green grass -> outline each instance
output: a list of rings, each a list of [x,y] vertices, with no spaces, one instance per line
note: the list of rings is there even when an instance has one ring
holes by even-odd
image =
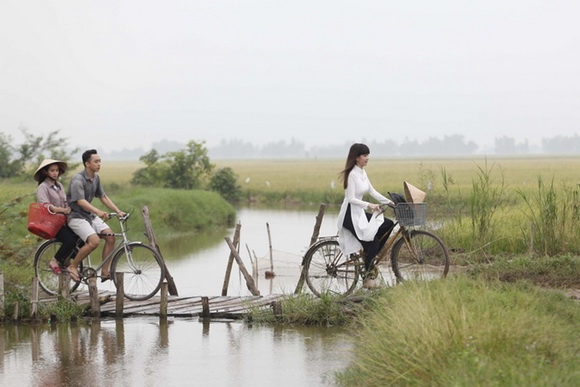
[[[543,290],[524,283],[506,284],[470,279],[463,276],[444,280],[421,283],[408,283],[394,288],[376,300],[371,312],[363,316],[353,333],[357,337],[352,364],[336,376],[339,384],[349,386],[361,385],[370,386],[407,385],[411,386],[488,385],[506,386],[542,385],[574,386],[580,384],[580,346],[580,309],[574,302],[557,293]]]
[[[144,233],[144,223],[141,217],[141,210],[144,205],[148,207],[151,222],[156,235],[174,235],[201,231],[210,232],[232,226],[235,220],[235,210],[231,205],[215,192],[141,188],[132,188],[128,187],[114,195],[113,200],[122,210],[134,212],[129,222],[129,237],[133,240],[146,240]],[[35,200],[33,195],[35,187],[27,182],[14,180],[4,183],[0,196],[0,270],[4,275],[5,312],[8,317],[13,315],[17,302],[19,307],[19,317],[26,318],[30,316],[30,288],[33,275],[33,259],[35,250],[41,239],[29,233],[26,228],[28,205]],[[38,310],[43,318],[55,314],[60,320],[67,320],[83,311],[65,303],[50,304],[45,310]],[[118,230],[118,223],[112,219],[109,223],[113,230]],[[100,208],[105,209],[98,199],[93,202]]]
[[[477,264],[472,266],[468,272],[470,275],[492,281],[512,282],[523,281],[528,281],[534,285],[549,288],[572,289],[580,289],[580,256],[573,256],[567,255],[554,257],[536,256],[528,256],[502,257],[497,257],[492,264]]]
[[[339,296],[323,295],[319,298],[309,294],[302,293],[294,297],[291,297],[281,301],[281,315],[275,315],[271,310],[260,308],[252,309],[246,318],[248,322],[257,323],[270,323],[286,325],[334,326],[340,326],[345,325],[352,320],[354,316],[362,311],[362,306],[348,301]]]

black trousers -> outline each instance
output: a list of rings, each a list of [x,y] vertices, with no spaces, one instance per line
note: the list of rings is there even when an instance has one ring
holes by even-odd
[[[76,244],[78,236],[65,224],[58,232],[55,237],[58,241],[62,243],[55,255],[55,257],[64,268],[66,259],[70,257],[73,250]]]
[[[362,244],[365,255],[364,257],[365,265],[365,271],[368,272],[372,269],[373,261],[376,256],[386,241],[388,236],[393,229],[394,223],[391,219],[385,218],[372,241],[363,241],[358,238],[355,231],[351,215],[351,208],[349,203],[344,219],[343,226],[353,234],[358,241]],[[371,219],[374,214],[366,213],[367,219]]]

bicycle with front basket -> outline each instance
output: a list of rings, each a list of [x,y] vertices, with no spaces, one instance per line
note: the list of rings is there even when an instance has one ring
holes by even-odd
[[[115,247],[96,268],[91,267],[90,256],[84,259],[79,268],[80,282],[70,281],[70,293],[77,289],[81,282],[88,284],[88,278],[98,277],[98,272],[107,262],[111,262],[110,271],[111,279],[116,287],[118,285],[115,273],[124,273],[123,282],[125,297],[131,300],[145,300],[150,298],[158,292],[165,276],[165,269],[162,260],[156,251],[150,246],[139,241],[130,241],[127,236],[127,222],[131,213],[127,213],[124,217],[120,217],[115,213],[110,213],[109,217],[116,217],[120,225],[120,232],[111,234],[119,240]],[[42,289],[49,294],[57,295],[59,291],[59,275],[53,273],[49,266],[50,261],[62,244],[54,238],[42,243],[36,251],[34,259],[34,267],[36,276]],[[79,237],[76,246],[68,259],[73,259],[83,243]]]
[[[390,235],[375,259],[374,266],[378,271],[378,265],[391,249],[391,267],[397,280],[424,280],[445,277],[449,270],[449,254],[447,248],[439,237],[428,231],[415,228],[425,225],[427,203],[399,203],[394,206],[396,221],[393,230],[398,229],[395,233]],[[348,255],[343,254],[339,247],[337,236],[319,238],[305,253],[302,264],[306,274],[305,278],[308,286],[313,293],[319,297],[323,294],[338,294],[347,295],[353,292],[358,282],[364,276],[364,260],[361,251]],[[384,206],[380,214],[372,216],[381,215],[388,207]]]

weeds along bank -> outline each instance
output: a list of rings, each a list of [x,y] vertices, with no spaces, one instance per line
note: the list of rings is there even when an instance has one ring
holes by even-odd
[[[580,384],[580,358],[578,354],[580,350],[580,309],[574,301],[554,292],[540,289],[526,283],[508,284],[458,277],[421,283],[408,283],[386,290],[373,300],[370,309],[351,327],[356,336],[355,347],[350,366],[336,375],[339,385],[351,386],[427,385],[431,386],[468,385],[527,386],[576,386]]]
[[[119,189],[111,195],[118,206],[125,211],[132,211],[133,215],[129,222],[131,239],[142,240],[145,228],[141,213],[142,207],[146,205],[149,209],[151,222],[157,235],[164,235],[183,232],[221,230],[234,225],[235,219],[235,209],[218,194],[207,191],[195,191],[141,188]],[[30,316],[30,283],[34,274],[33,263],[34,251],[42,240],[28,232],[26,228],[28,205],[35,200],[34,191],[36,187],[28,182],[3,181],[0,196],[0,271],[4,274],[5,316],[11,316],[14,312],[14,306],[18,301],[20,316]],[[64,302],[59,304],[49,305],[51,309],[41,310],[40,315],[45,317],[55,313],[65,319],[69,316],[79,316],[82,311]],[[119,226],[112,222],[110,226],[114,229]],[[99,200],[94,203],[101,208]]]

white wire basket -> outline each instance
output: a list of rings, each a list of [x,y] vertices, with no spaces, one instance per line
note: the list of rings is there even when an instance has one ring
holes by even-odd
[[[427,203],[398,203],[395,207],[395,214],[398,221],[401,226],[406,227],[415,227],[422,226],[426,223],[427,207]]]

